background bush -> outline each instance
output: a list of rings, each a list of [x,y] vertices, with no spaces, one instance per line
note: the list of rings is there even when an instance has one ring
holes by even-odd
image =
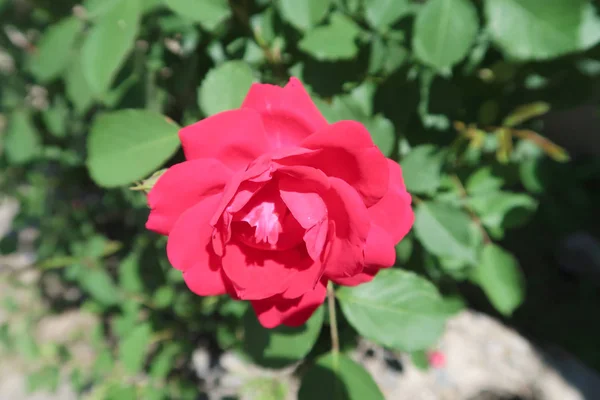
[[[338,291],[342,349],[352,348],[359,334],[391,348],[413,352],[417,358],[434,345],[448,316],[469,305],[506,318],[539,340],[559,343],[598,369],[600,355],[593,351],[599,331],[588,324],[600,303],[596,284],[584,270],[589,261],[577,263],[577,271],[560,269],[557,256],[560,240],[574,232],[597,234],[600,164],[590,153],[598,141],[587,142],[585,106],[597,112],[600,83],[600,20],[596,3],[586,0],[97,0],[84,1],[0,0],[0,169],[0,191],[22,202],[14,229],[38,228],[36,268],[43,271],[43,279],[58,278],[66,288],[78,288],[76,296],[50,295],[40,288],[56,312],[78,307],[98,315],[102,322],[91,334],[97,355],[92,369],[73,368],[72,381],[79,392],[106,399],[196,398],[198,390],[188,359],[199,342],[209,342],[216,353],[233,348],[261,365],[282,366],[306,358],[307,369],[300,395],[331,398],[317,390],[330,375],[316,372],[331,368],[327,311],[321,309],[303,329],[265,331],[243,304],[223,298],[199,298],[186,289],[179,272],[171,268],[164,252],[166,240],[143,229],[148,214],[144,190],[151,186],[153,172],[184,159],[176,134],[180,127],[227,109],[238,107],[252,82],[285,83],[291,75],[301,78],[329,122],[350,118],[364,123],[383,152],[401,162],[407,187],[414,196],[416,222],[412,233],[397,247],[398,266],[370,284]],[[28,315],[26,325],[5,324],[0,329],[2,343],[38,360],[33,376],[34,387],[51,387],[58,380],[57,360],[69,360],[69,347],[42,352],[27,330],[40,315]],[[352,387],[356,381],[371,381],[357,365],[343,364],[341,379],[349,391],[366,390],[358,399],[380,397],[375,386]],[[546,136],[554,125],[560,142],[578,144],[570,155]],[[3,255],[15,251],[15,233],[0,242]],[[373,304],[394,304],[388,314],[376,311]],[[564,117],[561,110],[584,110]],[[284,389],[271,398],[283,398]]]

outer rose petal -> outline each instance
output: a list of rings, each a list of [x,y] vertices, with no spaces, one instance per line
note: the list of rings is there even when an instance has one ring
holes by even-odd
[[[189,289],[194,293],[201,296],[211,296],[223,294],[227,292],[225,283],[223,273],[221,267],[214,270],[207,266],[195,266],[188,269],[183,273],[184,280]],[[215,263],[219,262],[218,258],[216,258]]]
[[[381,227],[388,232],[392,240],[396,245],[410,230],[414,222],[414,214],[411,207],[411,197],[406,190],[402,177],[401,168],[399,164],[389,159],[387,160],[389,171],[389,181],[388,190],[384,197],[376,204],[369,208],[369,214],[373,222]]]
[[[333,124],[329,125],[321,130],[316,132],[302,142],[302,146],[311,149],[330,148],[343,147],[349,149],[369,148],[375,146],[367,129],[360,122],[348,120],[344,120]]]
[[[364,249],[371,224],[367,209],[358,193],[346,182],[337,178],[330,178],[331,188],[323,197],[328,208],[329,220],[331,225],[329,228],[330,244],[325,261],[325,276],[337,282],[337,278],[343,278],[355,275],[363,269],[364,263]]]
[[[395,244],[387,232],[377,225],[372,225],[370,230],[365,249],[365,267],[362,272],[350,277],[336,279],[336,283],[346,286],[355,286],[359,284],[371,281],[378,271],[382,268],[391,267],[395,262],[396,257],[395,248]]]
[[[256,110],[261,114],[268,137],[272,146],[277,148],[297,145],[300,141],[314,132],[325,127],[327,123],[298,79],[292,77],[289,82],[284,88],[267,84],[253,84],[244,101],[242,107]]]
[[[362,197],[366,206],[371,206],[378,202],[387,192],[389,175],[385,157],[373,143],[369,133],[362,124],[352,121],[341,121],[327,127],[312,135],[302,142],[301,146],[316,150],[313,152],[281,158],[278,162],[284,165],[306,165],[322,171],[328,176],[342,179],[351,185]]]
[[[281,324],[293,327],[300,326],[306,322],[314,312],[324,301],[326,293],[326,281],[319,281],[313,291],[308,292],[298,299],[291,300],[287,300],[277,296],[262,300],[253,301],[251,302],[260,323],[266,328],[273,328]]]
[[[222,260],[223,269],[240,299],[249,300],[259,300],[278,295],[288,298],[296,298],[313,289],[322,274],[322,267],[320,262],[314,262],[308,255],[305,249],[299,247],[285,251],[262,251],[233,241],[227,245]]]
[[[365,248],[365,265],[374,265],[382,267],[389,267],[394,265],[396,258],[395,243],[387,232],[382,228],[376,225],[372,225],[367,240]]]
[[[363,271],[351,277],[343,278],[336,279],[336,283],[345,286],[355,286],[359,285],[363,283],[370,282],[375,276],[379,270],[379,268],[366,266]]]
[[[217,158],[235,171],[245,169],[249,163],[264,153],[270,151],[271,147],[268,141],[261,118],[257,112],[249,109],[239,109],[219,113],[180,130],[179,134],[187,160],[203,158]]]
[[[169,260],[174,267],[184,272],[184,278],[190,289],[195,293],[201,295],[213,295],[224,294],[226,291],[219,258],[214,254],[210,242],[212,233],[214,228],[209,224],[210,219],[217,208],[221,195],[214,195],[207,198],[186,211],[179,218],[169,236],[167,244],[167,253]]]
[[[232,174],[231,170],[216,159],[199,159],[174,165],[165,172],[158,180],[148,195],[148,203],[151,209],[146,228],[167,236],[180,215],[186,210],[199,202],[206,197],[222,191]]]

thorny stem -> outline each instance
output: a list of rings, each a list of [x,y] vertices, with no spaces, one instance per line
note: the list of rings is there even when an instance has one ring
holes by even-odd
[[[327,291],[328,305],[330,324],[330,330],[332,346],[332,352],[334,359],[334,365],[337,364],[337,360],[339,353],[340,348],[336,314],[335,305],[335,293],[333,285],[331,281],[328,282]]]
[[[464,207],[469,214],[472,220],[474,221],[481,233],[485,244],[488,244],[492,242],[480,218],[469,206],[465,205]],[[451,179],[455,182],[459,189],[460,193],[462,199],[467,199],[468,195],[460,179],[456,175],[452,175]]]

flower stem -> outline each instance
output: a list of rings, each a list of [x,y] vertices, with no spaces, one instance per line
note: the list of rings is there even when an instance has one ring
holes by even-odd
[[[336,314],[335,305],[335,293],[333,284],[330,280],[328,283],[327,290],[328,305],[330,324],[330,329],[332,348],[332,353],[336,362],[338,357],[340,349],[339,343],[339,339]]]

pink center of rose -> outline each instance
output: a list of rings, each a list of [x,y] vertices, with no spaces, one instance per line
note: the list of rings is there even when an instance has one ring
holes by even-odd
[[[272,181],[267,184],[254,195],[242,209],[233,216],[232,230],[234,235],[244,243],[254,248],[273,250],[288,250],[301,243],[303,239],[304,230],[292,215],[280,196],[277,183]]]
[[[271,202],[263,202],[252,209],[242,220],[246,222],[256,229],[254,235],[257,243],[267,242],[273,246],[277,244],[282,227],[279,214],[275,211],[275,203]]]

